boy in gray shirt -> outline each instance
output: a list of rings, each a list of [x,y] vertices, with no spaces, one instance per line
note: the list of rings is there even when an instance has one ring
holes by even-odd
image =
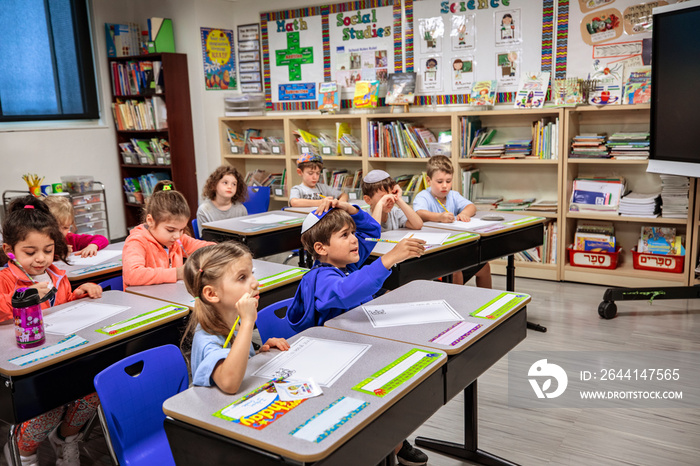
[[[348,195],[323,183],[318,183],[323,166],[323,160],[319,155],[311,154],[302,154],[297,160],[297,173],[302,179],[302,183],[293,187],[291,190],[289,198],[289,205],[295,207],[316,207],[320,205],[324,197],[338,199],[342,201],[347,201]]]

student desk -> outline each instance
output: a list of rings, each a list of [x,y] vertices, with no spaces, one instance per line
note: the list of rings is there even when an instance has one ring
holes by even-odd
[[[449,358],[443,369],[444,381],[443,400],[445,404],[461,391],[464,391],[464,419],[465,445],[460,445],[422,438],[417,439],[418,445],[462,459],[488,464],[513,464],[478,449],[477,378],[526,337],[526,305],[530,300],[530,296],[519,293],[508,293],[519,297],[501,307],[503,313],[495,320],[472,317],[468,315],[505,293],[496,290],[456,285],[430,281],[415,281],[365,304],[372,305],[407,303],[443,299],[468,323],[482,325],[464,336],[461,331],[454,334],[455,343],[443,344],[431,341],[453,326],[455,322],[438,322],[410,325],[374,328],[363,309],[359,307],[326,322],[326,327],[397,341],[439,349],[446,352]]]
[[[46,334],[46,343],[38,347],[22,350],[15,344],[14,325],[0,326],[0,421],[16,425],[64,404],[94,392],[93,380],[95,375],[110,365],[128,356],[150,348],[167,344],[179,344],[182,328],[189,310],[185,309],[151,322],[115,335],[97,334],[96,329],[164,307],[164,302],[118,291],[106,291],[101,298],[94,300],[87,298],[60,305],[43,312],[45,316],[82,302],[130,306],[130,308],[77,332],[78,336],[88,340],[83,345],[23,366],[16,365],[8,360],[59,342],[68,337]],[[14,438],[15,428],[10,428],[10,435]]]
[[[449,238],[441,245],[436,245],[428,248],[422,256],[404,261],[394,266],[391,274],[384,283],[383,287],[387,289],[395,289],[414,280],[421,279],[435,279],[465,268],[465,263],[470,265],[478,262],[479,258],[478,251],[478,243],[479,235],[463,231],[461,232],[452,232]],[[380,235],[382,239],[398,241],[407,234],[415,233],[418,231],[403,228],[384,232]],[[396,244],[378,242],[372,252],[369,261],[376,260],[394,248]],[[434,233],[445,233],[445,230],[426,227],[419,231]]]
[[[66,276],[74,289],[86,282],[99,282],[120,275],[122,271],[122,257],[120,255],[91,266],[69,265],[61,261],[53,262],[58,268],[66,271]],[[122,250],[124,245],[124,241],[110,244],[103,249],[105,250]]]
[[[255,257],[262,257],[297,249],[301,247],[301,226],[306,214],[284,211],[271,211],[268,212],[206,223],[202,225],[202,238],[205,240],[219,242],[234,239],[247,245]],[[269,215],[273,215],[288,218],[274,223],[262,224],[251,223],[247,221]],[[303,264],[300,256],[300,266]]]
[[[442,404],[442,372],[440,368],[447,359],[443,352],[420,347],[438,355],[438,360],[423,369],[383,397],[357,391],[352,388],[418,346],[319,327],[307,329],[289,340],[293,342],[302,336],[372,345],[331,387],[322,387],[323,394],[305,401],[263,429],[259,430],[212,416],[216,412],[267,381],[267,379],[250,375],[280,352],[276,350],[259,354],[249,360],[245,378],[237,395],[227,395],[214,387],[193,387],[165,401],[163,409],[166,415],[165,428],[175,461],[179,465],[224,464],[232,462],[260,466],[279,464],[355,465],[374,465],[380,462],[416,428],[428,419]],[[294,437],[289,433],[343,396],[369,402],[367,406],[318,443]]]
[[[289,206],[291,207],[284,207],[284,211],[290,212],[294,212],[303,214],[308,215],[308,213],[314,212],[318,207],[295,207]],[[366,203],[364,201],[354,202],[350,200],[346,201],[353,205],[355,205],[361,209],[369,212],[370,206]]]
[[[513,214],[505,212],[490,212],[480,211],[473,217],[478,219],[490,215],[496,215],[503,217],[503,221],[488,222],[491,225],[482,225],[475,228],[462,228],[453,224],[434,222],[425,222],[423,226],[427,226],[455,231],[469,231],[480,235],[479,246],[479,266],[491,261],[508,255],[508,263],[506,268],[507,290],[514,291],[515,276],[514,253],[529,249],[543,244],[544,225],[546,218]]]
[[[260,283],[260,298],[258,308],[259,310],[269,305],[294,296],[300,280],[307,269],[253,259],[254,274]],[[128,287],[127,292],[142,296],[153,298],[191,308],[194,306],[194,298],[189,294],[183,281],[179,280],[175,283]]]

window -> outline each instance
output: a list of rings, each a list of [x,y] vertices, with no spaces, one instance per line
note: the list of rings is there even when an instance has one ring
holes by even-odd
[[[83,119],[97,119],[99,115],[89,21],[86,0],[3,0],[0,10],[0,122],[17,121]]]

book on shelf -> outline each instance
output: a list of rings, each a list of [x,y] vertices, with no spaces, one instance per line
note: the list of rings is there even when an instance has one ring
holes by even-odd
[[[112,110],[113,116],[117,130],[158,130],[167,129],[168,125],[167,120],[167,109],[164,103],[160,97],[156,96],[143,100],[126,100],[118,99],[112,106]]]
[[[318,92],[318,109],[322,112],[337,112],[340,108],[340,92],[336,81],[332,81],[330,82],[320,82]]]
[[[428,129],[412,123],[399,121],[390,121],[388,122],[371,120],[368,124],[369,137],[370,157],[424,158],[430,157],[430,153],[427,145],[437,141],[435,135]]]
[[[559,143],[559,117],[554,118],[546,117],[532,123],[532,158],[547,159],[559,159],[558,147]]]
[[[580,220],[577,224],[572,247],[576,250],[613,252],[617,251],[617,244],[614,230],[614,226],[612,222],[598,222],[594,221]]]
[[[126,62],[111,62],[112,88],[113,95],[118,96],[147,95],[151,95],[155,93],[162,93],[162,62],[157,60],[133,60]]]
[[[498,82],[495,80],[491,80],[487,81],[479,81],[474,83],[470,95],[470,105],[481,106],[492,106],[495,104]]]
[[[362,168],[353,172],[346,169],[332,169],[324,168],[321,174],[320,182],[325,182],[323,183],[336,189],[342,190],[343,188],[350,189],[359,189],[362,178]]]
[[[475,138],[477,131],[479,131],[481,127],[481,121],[477,116],[460,117],[461,136],[460,147],[460,157],[465,158],[469,156],[471,149],[471,143]]]
[[[525,72],[521,77],[519,86],[515,97],[514,108],[540,108],[544,105],[550,78],[550,72]]]
[[[517,198],[515,199],[508,199],[500,201],[496,206],[496,210],[505,211],[514,211],[525,210],[531,203],[535,202],[535,198]]]
[[[646,132],[618,132],[609,137],[606,145],[610,151],[610,155],[618,159],[631,160],[648,159],[650,146],[650,133]]]
[[[140,26],[135,23],[120,24],[110,23],[105,23],[106,44],[108,57],[117,57],[137,55],[140,53],[140,45],[141,33]]]
[[[385,99],[386,105],[406,105],[413,104],[416,84],[416,72],[411,72],[409,73],[390,73],[388,77],[387,88],[387,93]]]
[[[623,177],[599,178],[594,177],[592,178],[578,178],[574,180],[573,184],[569,210],[573,212],[608,212],[617,213],[619,208],[620,199],[625,192],[625,183]]]
[[[557,222],[549,222],[544,225],[543,238],[543,245],[514,254],[514,258],[516,261],[548,264],[556,264],[557,260]]]
[[[476,191],[476,187],[479,183],[480,171],[478,168],[470,167],[467,169],[462,169],[462,194],[466,199],[474,201],[473,200],[477,195]],[[483,184],[482,187],[483,190]]]
[[[621,198],[619,211],[620,215],[625,216],[641,217],[656,218],[661,212],[661,199],[660,192],[650,193],[630,192]]]
[[[353,108],[373,108],[377,106],[378,100],[378,93],[379,83],[378,79],[373,81],[357,81],[355,84],[355,93],[353,99]]]
[[[504,152],[500,158],[524,158],[531,155],[532,147],[532,139],[519,139],[517,140],[513,140],[507,141],[504,145]]]
[[[667,255],[681,253],[676,244],[678,238],[680,246],[680,237],[677,237],[676,227],[642,226],[640,238],[637,251],[644,253]]]
[[[533,203],[528,206],[525,210],[533,211],[548,212],[556,212],[558,208],[558,200],[549,200],[543,199]]]
[[[611,222],[607,222],[584,220],[578,220],[576,227],[576,232],[591,233],[603,234],[605,235],[614,236],[615,232],[614,228],[614,224]]]

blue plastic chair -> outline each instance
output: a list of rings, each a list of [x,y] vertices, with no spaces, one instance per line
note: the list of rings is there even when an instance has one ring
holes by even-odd
[[[270,186],[248,186],[248,200],[242,203],[246,208],[249,215],[267,212],[270,204]]]
[[[263,343],[265,343],[268,339],[273,337],[280,338],[289,338],[295,335],[297,332],[291,328],[286,317],[287,308],[292,304],[294,298],[289,298],[270,305],[259,311],[258,311],[256,323]]]
[[[120,465],[175,465],[163,425],[165,418],[162,408],[163,401],[186,389],[189,383],[187,366],[179,348],[174,345],[164,345],[135,354],[109,366],[94,377],[94,384],[101,403],[100,420],[113,455]]]
[[[124,291],[123,281],[123,277],[121,274],[120,276],[114,277],[110,279],[105,280],[98,284],[102,287],[103,291],[114,290]]]
[[[195,217],[191,222],[193,233],[194,238],[199,240],[200,239],[201,239],[198,226],[198,221]]]

